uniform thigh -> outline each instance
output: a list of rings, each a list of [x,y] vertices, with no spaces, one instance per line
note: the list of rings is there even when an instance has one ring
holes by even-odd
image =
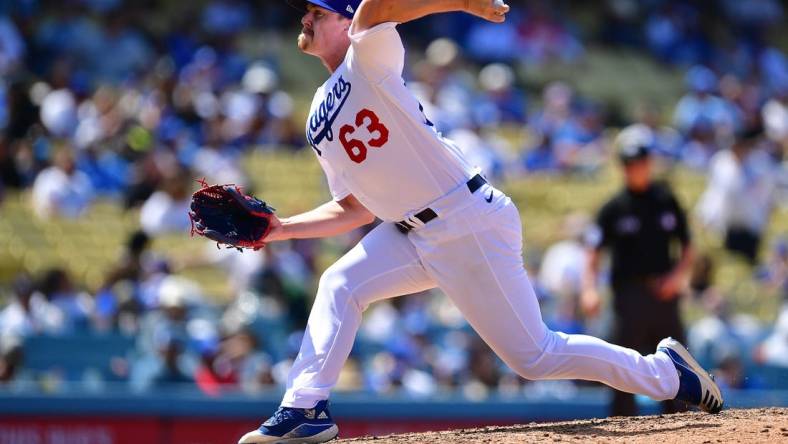
[[[426,229],[414,240],[427,270],[480,336],[507,364],[516,369],[526,368],[537,363],[547,340],[548,331],[542,320],[539,305],[525,270],[522,257],[522,229],[518,211],[507,197],[502,196],[488,206],[480,202],[457,217],[440,223],[444,226],[427,227],[441,231],[434,234]]]
[[[360,242],[324,272],[320,280],[317,303],[336,304],[330,300],[344,297],[349,298],[363,311],[368,305],[375,301],[397,296],[420,292],[435,287],[436,283],[426,272],[412,243],[390,223],[382,223],[365,236]]]

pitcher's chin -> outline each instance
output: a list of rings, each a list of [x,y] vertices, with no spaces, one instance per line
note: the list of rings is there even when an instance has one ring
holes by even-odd
[[[297,39],[297,45],[300,50],[306,53],[308,49],[312,42],[311,39],[313,38],[303,33],[300,33]]]

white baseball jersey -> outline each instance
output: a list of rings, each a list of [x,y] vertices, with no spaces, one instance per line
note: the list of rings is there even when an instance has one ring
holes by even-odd
[[[402,76],[404,61],[404,48],[394,23],[384,23],[362,32],[350,35],[351,46],[342,64],[317,91],[313,100],[306,130],[308,140],[314,149],[325,172],[333,198],[340,200],[352,194],[375,215],[385,221],[400,221],[410,212],[422,209],[429,203],[467,181],[475,172],[464,160],[460,151],[452,142],[442,137],[422,111],[422,107],[406,86]]]

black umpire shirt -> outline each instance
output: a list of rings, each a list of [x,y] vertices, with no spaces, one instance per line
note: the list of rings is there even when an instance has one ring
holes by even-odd
[[[682,246],[687,246],[691,240],[687,224],[686,215],[668,186],[663,183],[655,182],[644,192],[636,193],[626,189],[620,192],[602,207],[596,221],[599,229],[598,238],[594,240],[598,248],[606,248],[610,250],[612,263],[611,278],[614,283],[634,279],[660,276],[669,272],[675,264],[677,255],[672,253],[673,240],[678,240]]]

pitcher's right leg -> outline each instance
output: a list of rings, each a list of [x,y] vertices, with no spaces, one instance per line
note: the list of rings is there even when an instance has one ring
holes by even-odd
[[[583,335],[571,335],[550,331],[543,322],[538,302],[523,265],[520,217],[513,204],[509,203],[488,213],[479,214],[468,208],[463,214],[466,228],[456,221],[456,236],[434,237],[438,244],[433,244],[429,225],[421,232],[416,233],[416,244],[426,268],[482,338],[517,373],[528,379],[580,379],[602,382],[619,390],[646,395],[656,400],[674,399],[679,389],[679,377],[672,361],[665,353],[659,352],[644,356],[633,350],[614,345],[594,337]],[[470,216],[478,215],[477,219],[469,220]]]

